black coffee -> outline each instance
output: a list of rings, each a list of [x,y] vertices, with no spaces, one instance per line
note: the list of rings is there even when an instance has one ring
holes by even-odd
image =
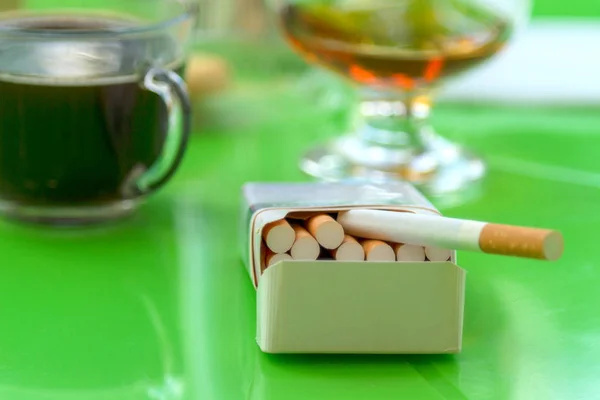
[[[140,87],[140,77],[133,72],[139,59],[168,55],[177,46],[165,35],[149,38],[98,40],[93,38],[86,42],[74,42],[61,39],[18,46],[8,41],[0,42],[0,199],[25,205],[51,205],[55,206],[104,204],[123,199],[135,168],[148,168],[156,162],[163,150],[168,118],[166,106],[157,95]],[[123,27],[128,22],[120,20],[62,17],[0,21],[0,25],[19,25],[31,30],[57,31],[76,30],[110,30]],[[181,73],[182,65],[174,60],[170,63]]]

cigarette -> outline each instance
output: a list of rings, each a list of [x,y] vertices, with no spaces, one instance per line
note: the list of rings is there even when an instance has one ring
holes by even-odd
[[[393,242],[446,249],[481,252],[486,253],[554,261],[560,258],[563,252],[564,246],[562,235],[556,231],[534,228],[502,225],[483,222],[449,218],[440,216],[376,210],[353,210],[339,213],[337,220],[348,234]]]
[[[315,237],[319,244],[326,249],[331,250],[338,248],[342,243],[344,239],[344,228],[330,216],[326,214],[322,214],[309,218],[306,222],[307,229],[313,237]]]
[[[265,263],[266,267],[268,267],[272,266],[281,261],[287,261],[292,260],[292,256],[286,253],[274,253],[268,250],[265,259]]]
[[[425,255],[429,261],[434,262],[442,262],[447,261],[451,259],[452,253],[450,250],[440,248],[432,246],[425,247]]]
[[[331,252],[332,257],[337,261],[365,261],[365,251],[362,245],[353,237],[349,235],[345,235],[344,239],[341,245],[336,249]]]
[[[396,261],[396,256],[391,246],[383,241],[375,240],[362,240],[361,244],[365,252],[366,260],[370,262],[391,262]]]
[[[279,220],[268,224],[263,228],[262,235],[267,246],[273,253],[284,253],[289,251],[293,245],[296,237],[296,233],[289,223],[285,220]]]
[[[410,245],[406,244],[396,244],[393,246],[396,256],[396,260],[400,262],[424,262],[426,257],[425,252],[425,248],[421,246]]]
[[[293,224],[292,227],[295,232],[295,241],[291,249],[291,257],[295,260],[309,260],[313,261],[318,259],[321,249],[316,239],[305,229],[299,225]]]

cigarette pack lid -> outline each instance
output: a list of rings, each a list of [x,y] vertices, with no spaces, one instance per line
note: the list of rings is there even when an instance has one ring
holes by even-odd
[[[358,181],[345,181],[341,182],[281,183],[247,183],[242,189],[246,204],[252,212],[267,208],[289,207],[305,208],[348,206],[414,205],[431,209],[436,209],[425,197],[410,184],[401,182],[377,183]]]

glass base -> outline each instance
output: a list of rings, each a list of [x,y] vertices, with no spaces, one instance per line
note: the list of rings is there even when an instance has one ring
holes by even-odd
[[[139,200],[134,200],[120,201],[103,205],[93,206],[79,206],[75,205],[71,206],[30,206],[18,204],[8,201],[0,200],[0,214],[9,219],[36,224],[69,227],[73,227],[98,224],[122,219],[132,215],[139,205]]]
[[[358,178],[378,182],[384,182],[388,180],[401,180],[410,182],[427,196],[439,198],[446,200],[473,193],[473,189],[478,188],[478,182],[485,176],[486,168],[482,160],[458,146],[430,132],[427,137],[425,150],[419,152],[401,147],[382,146],[375,143],[370,144],[353,135],[344,136],[322,146],[311,149],[301,161],[301,169],[310,176],[327,181],[334,181],[352,178]]]

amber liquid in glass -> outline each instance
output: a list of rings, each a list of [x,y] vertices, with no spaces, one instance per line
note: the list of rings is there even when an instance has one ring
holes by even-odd
[[[280,9],[280,20],[287,39],[308,61],[320,64],[341,74],[361,84],[406,90],[421,86],[432,86],[441,80],[459,75],[488,59],[500,50],[510,37],[512,28],[510,24],[487,9],[464,4],[459,1],[414,0],[387,7],[368,6],[353,9],[326,5],[304,4],[286,5]]]

